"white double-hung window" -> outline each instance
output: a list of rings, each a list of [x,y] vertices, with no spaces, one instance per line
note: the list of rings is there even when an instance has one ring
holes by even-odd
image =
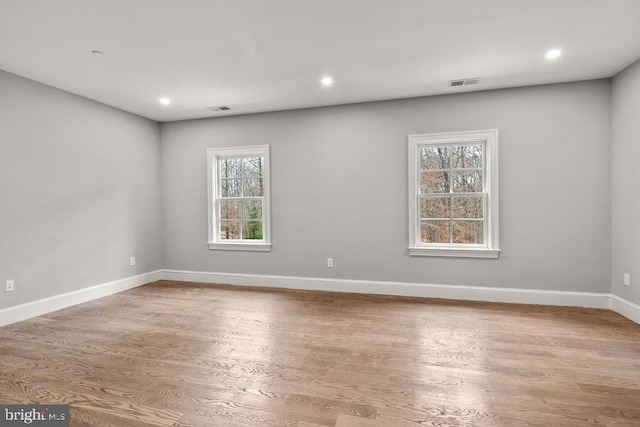
[[[497,258],[499,254],[498,195],[498,130],[412,135],[409,136],[409,255],[420,256]]]
[[[269,251],[271,247],[270,232],[269,164],[269,145],[208,149],[209,238],[208,243],[209,249]]]

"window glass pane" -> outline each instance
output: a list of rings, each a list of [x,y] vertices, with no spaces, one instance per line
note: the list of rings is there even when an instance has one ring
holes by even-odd
[[[248,179],[243,179],[243,197],[260,197],[264,195],[263,184],[263,178],[250,178]]]
[[[421,205],[421,209],[420,214],[421,218],[450,218],[451,213],[450,210],[450,205],[451,199],[448,197],[424,197],[420,199]]]
[[[483,233],[483,221],[453,221],[453,243],[476,244],[481,244],[484,242]]]
[[[462,146],[452,147],[452,156],[453,168],[482,168],[483,164],[482,158],[483,158],[483,145],[469,145],[467,146]]]
[[[221,189],[222,197],[241,197],[241,179],[221,179]]]
[[[244,200],[243,203],[243,218],[247,219],[262,220],[262,200]]]
[[[247,221],[243,223],[243,239],[258,240],[263,239],[262,226],[262,221]]]
[[[423,172],[421,176],[421,185],[420,192],[424,194],[425,193],[449,193],[450,184],[449,181],[449,172]]]
[[[474,218],[483,219],[483,196],[472,196],[470,197],[453,197],[453,218]]]
[[[450,221],[430,221],[421,221],[421,238],[422,242],[427,243],[450,243]]]
[[[261,177],[263,174],[263,157],[252,157],[250,158],[243,158],[243,172],[244,170],[243,177]]]
[[[232,201],[226,200],[228,201],[220,201],[220,219],[240,219],[240,201]]]
[[[240,221],[236,220],[220,220],[220,240],[236,239],[240,239]]]
[[[453,171],[453,192],[483,192],[482,177],[482,171]]]
[[[420,167],[422,170],[445,169],[449,169],[449,155],[450,147],[426,147],[420,149]]]
[[[225,178],[240,177],[241,175],[241,159],[237,158],[223,158],[219,160],[220,176],[221,178]]]

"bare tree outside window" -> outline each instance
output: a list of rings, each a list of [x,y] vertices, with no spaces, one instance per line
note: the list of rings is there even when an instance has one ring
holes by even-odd
[[[219,158],[219,177],[221,193],[219,205],[219,239],[224,240],[263,240],[263,225],[262,220],[264,188],[264,157],[239,157],[237,158]]]
[[[419,148],[420,182],[420,232],[422,243],[432,243],[481,244],[485,241],[484,232],[484,184],[483,180],[484,166],[483,144],[459,145],[427,146]]]

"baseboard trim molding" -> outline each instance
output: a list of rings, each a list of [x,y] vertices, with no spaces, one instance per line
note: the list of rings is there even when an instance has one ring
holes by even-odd
[[[161,279],[168,280],[231,285],[357,293],[421,297],[479,301],[598,308],[610,309],[640,325],[640,306],[615,295],[607,293],[598,293],[468,286],[379,281],[244,274],[174,270],[159,270],[142,274],[7,308],[0,310],[0,327],[134,288]]]
[[[640,324],[640,306],[616,295],[611,294],[610,305],[611,310],[612,310],[623,316],[628,318],[636,323]]]
[[[251,286],[343,292],[407,296],[497,302],[597,308],[610,308],[610,293],[600,293],[560,291],[450,285],[358,280],[262,275],[188,271],[177,270],[163,270],[162,278],[166,280]]]
[[[7,308],[0,310],[0,326],[4,326],[65,308],[82,303],[127,290],[158,280],[162,279],[162,270],[158,270],[151,272],[142,274],[85,288],[51,297],[38,300]]]

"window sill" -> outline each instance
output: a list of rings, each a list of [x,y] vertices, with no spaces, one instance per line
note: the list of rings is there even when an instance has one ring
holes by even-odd
[[[470,258],[482,258],[497,259],[500,253],[500,249],[472,248],[438,248],[416,247],[410,247],[408,249],[411,256],[445,257]]]
[[[271,244],[267,243],[215,243],[209,242],[207,247],[211,250],[219,250],[242,251],[256,251],[267,252],[271,250]]]

